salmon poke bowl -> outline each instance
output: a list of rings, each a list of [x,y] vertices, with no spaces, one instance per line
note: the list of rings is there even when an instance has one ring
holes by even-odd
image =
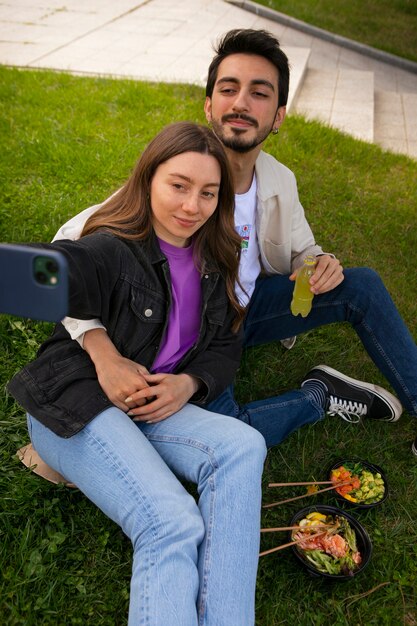
[[[364,570],[370,560],[372,552],[372,545],[369,535],[361,523],[348,513],[336,507],[321,505],[314,505],[301,509],[292,519],[290,523],[291,530],[289,534],[289,540],[295,543],[291,548],[296,558],[306,569],[310,575],[336,581],[344,581],[349,580]]]

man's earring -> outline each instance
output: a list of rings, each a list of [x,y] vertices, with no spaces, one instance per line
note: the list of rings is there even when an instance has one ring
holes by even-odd
[[[279,132],[279,128],[275,128],[272,130],[272,134],[274,135],[277,135]]]

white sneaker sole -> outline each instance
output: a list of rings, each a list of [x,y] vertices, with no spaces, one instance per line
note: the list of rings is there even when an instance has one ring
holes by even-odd
[[[403,410],[401,403],[395,396],[385,389],[379,386],[352,378],[326,365],[319,365],[311,369],[315,369],[324,371],[335,377],[343,380],[361,389],[368,389],[374,393],[383,400],[388,402],[391,404],[394,415],[390,418],[372,418],[380,421],[395,422],[399,420]]]
[[[412,445],[412,451],[415,456],[417,456],[417,446],[416,448],[417,441],[414,441]]]

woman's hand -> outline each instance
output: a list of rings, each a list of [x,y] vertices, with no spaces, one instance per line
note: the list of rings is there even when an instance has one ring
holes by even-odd
[[[116,356],[102,364],[102,367],[96,367],[98,381],[104,392],[113,404],[125,412],[136,406],[140,406],[146,403],[146,399],[139,399],[135,402],[126,402],[126,398],[141,389],[148,388],[148,384],[144,377],[149,372],[145,367],[121,356]]]
[[[83,345],[95,365],[98,381],[105,394],[114,405],[125,412],[132,408],[146,403],[146,399],[140,398],[138,405],[133,402],[126,403],[126,399],[137,391],[148,387],[148,383],[143,376],[150,374],[147,368],[120,355],[104,329],[94,329],[85,334]]]
[[[315,271],[310,280],[311,289],[315,296],[332,290],[340,284],[344,280],[343,269],[338,259],[328,255],[316,256],[316,262]],[[297,270],[290,275],[290,280],[295,281],[298,270]]]
[[[143,421],[149,423],[159,422],[165,419],[182,408],[196,392],[200,385],[200,380],[187,374],[180,374],[176,375],[172,374],[158,373],[160,374],[146,374],[143,377],[150,387],[144,388],[125,399],[125,403],[134,403],[138,408],[134,408],[128,412],[128,415],[133,417],[133,421]],[[146,406],[140,406],[139,403],[145,401]]]

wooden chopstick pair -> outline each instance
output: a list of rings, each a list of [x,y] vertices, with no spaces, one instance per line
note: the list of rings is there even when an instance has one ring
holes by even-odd
[[[351,480],[347,481],[334,483],[329,487],[324,488],[311,493],[307,493],[269,504],[263,505],[263,508],[271,508],[276,506],[282,504],[290,502],[307,497],[328,491],[351,483]],[[321,482],[315,482],[293,483],[270,483],[269,485],[270,487],[283,486],[295,486],[324,484],[328,484],[333,481],[323,481]]]
[[[294,526],[283,527],[269,528],[261,528],[260,532],[262,533],[273,532],[283,531],[298,530],[303,530],[303,528],[298,525],[294,525]],[[328,524],[320,523],[318,524],[313,526],[312,528],[318,530],[324,528],[328,528],[332,526],[332,524]]]
[[[324,530],[309,536],[289,542],[262,552],[259,555],[260,557],[269,554],[298,544],[315,538],[324,535],[328,530]]]
[[[321,485],[332,485],[330,486],[313,492],[290,498],[277,502],[263,505],[263,508],[270,508],[282,504],[327,491],[350,483],[351,481],[347,481],[335,483],[332,481],[310,481],[283,483],[269,483],[268,487],[281,487],[298,486]],[[309,539],[309,540],[324,535],[331,524],[319,524],[313,528],[315,529],[326,528],[308,537],[304,537],[300,539],[289,542],[262,552],[259,555],[260,557],[298,544]],[[261,528],[261,533],[296,530],[300,529],[299,525],[294,526],[269,528]]]
[[[271,483],[268,484],[268,487],[282,487],[299,486],[320,485],[327,485],[334,484],[334,482],[330,480],[326,481],[315,481],[293,482]]]

